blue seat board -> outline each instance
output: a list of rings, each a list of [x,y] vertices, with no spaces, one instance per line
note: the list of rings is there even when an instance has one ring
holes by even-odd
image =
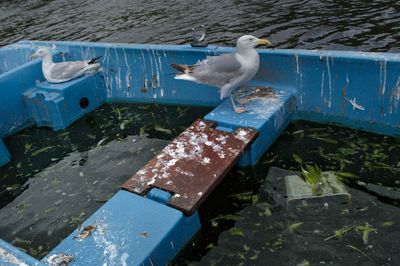
[[[69,265],[164,265],[170,261],[200,228],[200,221],[197,213],[190,217],[186,217],[179,211],[160,203],[126,191],[120,191],[91,216],[82,226],[94,225],[97,229],[88,238],[81,240],[74,239],[79,234],[76,230],[43,259],[45,263],[53,254],[66,254],[75,257]]]

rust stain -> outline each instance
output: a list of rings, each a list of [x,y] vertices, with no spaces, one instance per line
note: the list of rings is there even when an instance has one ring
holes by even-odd
[[[345,101],[346,95],[346,87],[345,85],[342,89],[342,93],[341,104],[342,114],[346,113],[345,112],[345,107],[346,99]]]
[[[225,132],[214,129],[215,123],[199,119],[175,139],[155,157],[125,183],[122,186],[122,188],[141,195],[145,195],[153,186],[169,192],[173,195],[167,203],[170,206],[180,210],[189,215],[193,214],[202,203],[238,161],[244,150],[246,150],[258,135],[257,131],[247,128],[239,128],[232,132]]]
[[[147,86],[146,81],[145,79],[141,88],[141,92],[143,93],[147,93]]]
[[[89,225],[85,227],[81,230],[80,231],[79,235],[75,237],[72,238],[74,239],[81,240],[85,239],[91,235],[93,231],[94,231],[98,228],[97,227],[93,225]]]

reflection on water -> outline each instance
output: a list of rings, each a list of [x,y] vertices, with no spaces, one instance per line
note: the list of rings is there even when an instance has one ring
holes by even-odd
[[[198,118],[204,116],[210,109],[200,108],[149,105],[114,104],[103,106],[81,119],[65,130],[54,132],[49,128],[30,128],[4,139],[12,156],[12,161],[0,169],[0,237],[36,257],[40,258],[46,254],[75,229],[115,193],[119,190],[120,185],[136,172],[172,139]]]
[[[14,1],[6,0],[0,2],[0,46],[22,39],[55,40],[71,40],[134,43],[186,43],[191,41],[191,28],[203,24],[208,26],[208,42],[233,46],[237,37],[246,33],[269,38],[277,48],[331,49],[373,51],[399,51],[400,33],[400,3],[394,0],[350,1],[325,1],[321,0],[303,1],[285,0],[277,1],[246,1],[242,0],[218,1],[205,0],[199,1],[174,0],[163,3],[159,1],[138,1],[122,0],[118,1],[100,0],[77,1],[45,0],[22,0]]]
[[[400,139],[372,134],[350,129],[307,122],[298,121],[291,124],[263,157],[256,166],[232,171],[200,209],[203,225],[203,230],[196,240],[174,264],[226,265],[265,265],[266,260],[272,265],[399,265],[400,240],[400,177]],[[280,174],[268,173],[273,166],[297,172],[301,168],[301,164],[316,165],[324,171],[339,171],[351,195],[351,204],[337,207],[333,202],[318,208],[309,203],[301,212],[289,211],[286,204],[285,185]]]

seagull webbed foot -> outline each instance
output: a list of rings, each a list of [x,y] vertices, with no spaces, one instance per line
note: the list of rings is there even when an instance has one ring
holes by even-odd
[[[239,114],[243,113],[247,111],[245,108],[241,107],[239,107],[235,106],[234,109],[234,111],[238,114]]]

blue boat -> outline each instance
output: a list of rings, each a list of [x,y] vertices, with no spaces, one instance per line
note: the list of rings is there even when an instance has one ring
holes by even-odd
[[[188,45],[154,45],[69,42],[20,41],[0,49],[0,167],[13,159],[2,139],[31,125],[51,127],[54,131],[64,129],[81,117],[105,103],[120,102],[166,104],[215,107],[202,121],[212,123],[215,130],[238,135],[238,129],[249,129],[257,134],[244,152],[232,161],[240,166],[254,165],[273,143],[290,122],[298,119],[320,122],[332,123],[390,136],[400,136],[399,102],[400,98],[400,54],[334,51],[262,49],[258,51],[260,55],[260,69],[248,86],[253,89],[248,95],[247,112],[238,114],[233,111],[229,100],[221,100],[218,91],[214,87],[174,79],[171,63],[193,64],[207,56],[233,52],[234,48],[213,46],[195,47]],[[0,241],[0,261],[2,265],[44,265],[55,262],[69,261],[70,265],[163,265],[172,260],[202,226],[196,209],[188,212],[172,207],[170,202],[174,195],[162,189],[153,188],[136,194],[125,188],[117,193],[82,225],[90,236],[90,226],[101,221],[104,227],[92,234],[102,234],[102,242],[98,242],[92,236],[77,242],[77,232],[72,233],[40,262],[4,241]],[[52,49],[55,61],[87,60],[100,56],[101,71],[59,84],[48,83],[43,76],[40,58],[32,61],[28,58],[36,51],[37,47],[48,47]]]

